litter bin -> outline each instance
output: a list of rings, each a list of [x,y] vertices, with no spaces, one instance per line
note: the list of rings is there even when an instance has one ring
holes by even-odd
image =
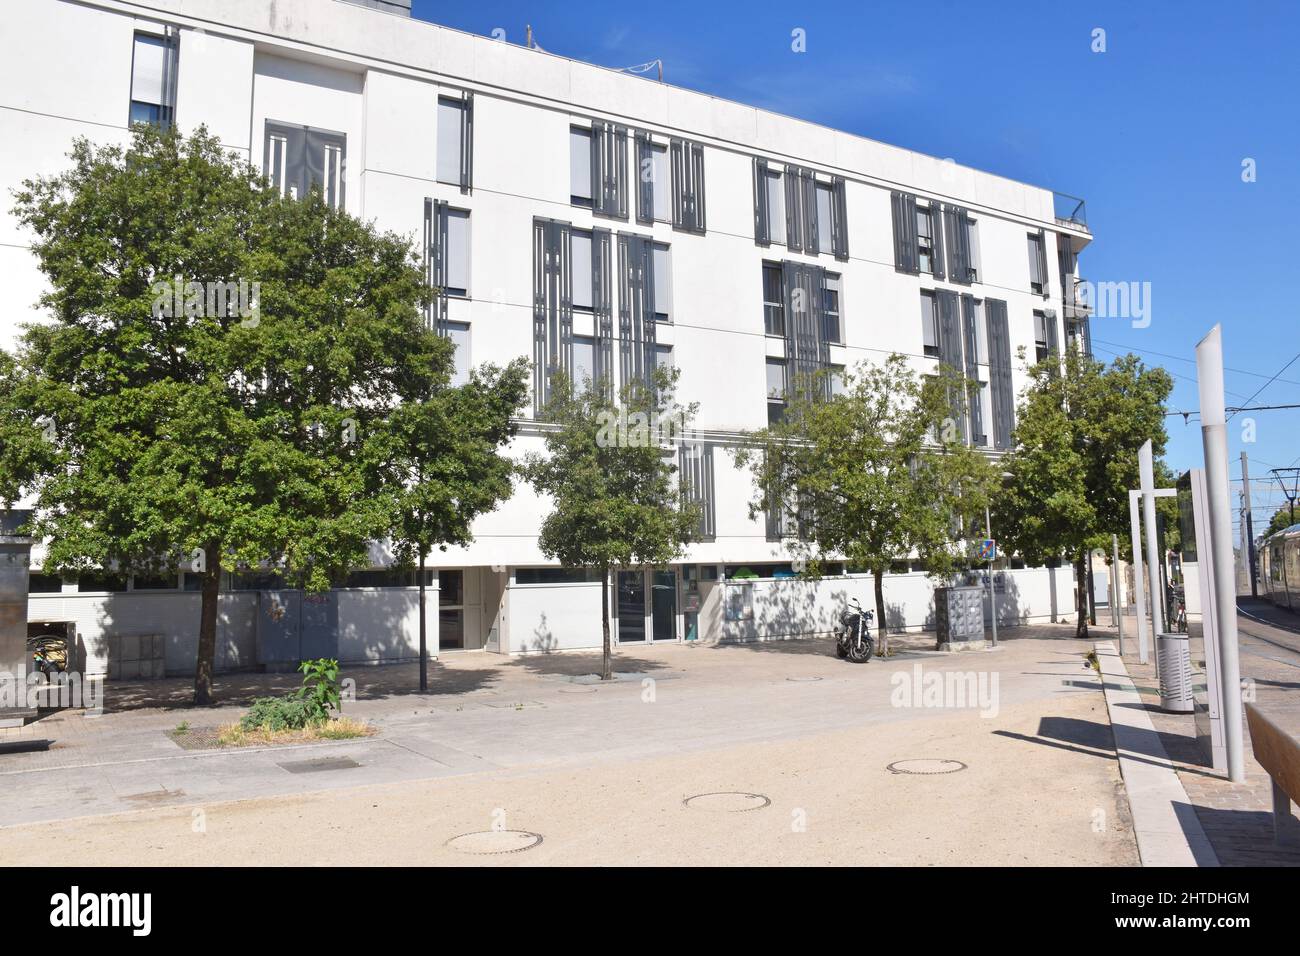
[[[1193,686],[1188,634],[1178,633],[1160,633],[1157,639],[1157,660],[1159,675],[1161,706],[1165,711],[1179,713],[1191,713],[1194,709]]]

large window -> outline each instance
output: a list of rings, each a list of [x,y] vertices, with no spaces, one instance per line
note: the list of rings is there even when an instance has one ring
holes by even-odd
[[[171,124],[174,117],[177,59],[177,37],[172,27],[162,36],[140,33],[134,35],[129,123],[143,122],[165,127]]]
[[[917,241],[919,268],[921,272],[934,274],[934,218],[931,213],[930,207],[922,205],[916,205]]]
[[[591,312],[593,308],[592,263],[592,248],[593,237],[590,231],[573,229],[570,235],[572,287],[572,304],[575,311]]]
[[[586,381],[595,379],[595,339],[590,336],[575,336],[573,340],[573,379],[575,386],[581,389]]]
[[[446,277],[445,294],[464,298],[469,295],[470,285],[470,214],[468,210],[448,209],[446,227]]]
[[[304,198],[312,189],[319,189],[326,203],[333,208],[344,208],[346,162],[346,136],[342,133],[267,120],[265,129],[264,172],[272,187],[282,195],[294,199]]]
[[[775,263],[764,263],[762,272],[763,282],[764,316],[765,333],[769,335],[785,336],[783,276],[781,266]]]
[[[930,292],[922,292],[920,297],[923,338],[923,352],[926,357],[940,357],[939,319],[934,294]]]
[[[668,245],[661,243],[654,243],[653,250],[654,294],[655,316],[657,321],[672,322],[671,267],[670,250]]]
[[[1050,353],[1046,314],[1040,311],[1033,311],[1035,341],[1036,361],[1041,362],[1047,358]]]
[[[590,128],[570,127],[571,172],[570,179],[570,200],[572,204],[590,208],[592,204],[592,171],[591,160],[592,148],[591,144],[592,132]]]
[[[832,228],[834,199],[831,184],[819,182],[816,186],[816,196],[817,234],[818,252],[830,255],[834,253],[833,232]]]
[[[841,314],[841,281],[839,275],[827,273],[825,277],[823,292],[823,310],[822,314],[823,330],[823,340],[829,343],[844,344]]]
[[[787,363],[785,359],[769,357],[766,361],[767,407],[767,420],[769,425],[774,425],[783,420],[785,411],[785,398],[788,387],[787,380]]]
[[[1043,232],[1028,234],[1027,239],[1031,290],[1036,294],[1047,295],[1047,277],[1045,251],[1045,238]]]
[[[448,337],[452,342],[455,349],[453,370],[451,384],[457,386],[465,384],[469,381],[470,363],[470,327],[469,323],[449,322],[446,327]]]

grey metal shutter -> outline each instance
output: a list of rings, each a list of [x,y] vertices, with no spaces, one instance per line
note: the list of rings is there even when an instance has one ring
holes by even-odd
[[[465,193],[472,192],[473,182],[474,134],[474,94],[466,91],[463,96],[464,108],[462,112],[461,149],[461,191]]]
[[[771,244],[770,211],[767,184],[768,165],[765,159],[756,157],[753,161],[755,236],[756,244],[766,247]]]
[[[808,397],[825,398],[829,384],[822,375],[815,393],[809,391],[816,376],[829,366],[829,345],[822,336],[826,271],[820,267],[784,260],[782,264],[786,319],[786,353],[790,377],[791,389],[799,388]]]
[[[1045,230],[1039,228],[1038,233],[1038,245],[1037,250],[1039,274],[1042,281],[1042,295],[1045,299],[1050,297],[1049,288],[1049,275],[1047,267],[1046,244],[1046,237]]]
[[[802,202],[801,167],[786,164],[783,178],[785,198],[786,226],[786,244],[788,251],[801,252],[804,248],[803,244],[805,232],[803,220],[804,211]]]
[[[817,210],[816,187],[815,173],[810,169],[805,168],[800,171],[801,178],[800,182],[803,211],[802,216],[805,229],[803,245],[803,252],[815,256],[819,254],[819,228]]]
[[[949,279],[955,283],[970,286],[971,251],[970,246],[970,235],[967,209],[959,206],[947,206],[944,213],[948,246]]]
[[[932,252],[932,273],[936,279],[945,279],[945,263],[943,233],[943,219],[941,213],[941,205],[936,199],[929,202],[929,212]]]
[[[955,291],[939,289],[935,293],[935,302],[939,317],[939,340],[940,362],[959,374],[963,374],[962,343],[958,295]],[[966,433],[966,423],[960,394],[955,393],[950,396],[952,404],[952,415],[956,423],[958,434],[964,437]]]
[[[985,299],[985,306],[990,372],[990,387],[993,424],[994,447],[1003,450],[1011,448],[1014,414],[1014,397],[1011,373],[1011,358],[1007,308],[1005,300]]]
[[[679,449],[679,479],[687,501],[700,507],[700,520],[697,530],[697,540],[710,541],[716,537],[716,516],[714,487],[713,446],[705,442],[683,442]]]
[[[626,233],[618,233],[618,252],[620,283],[619,324],[620,375],[623,386],[635,381],[651,384],[656,356],[656,337],[654,291],[653,242],[649,237]]]
[[[592,298],[595,339],[593,353],[593,376],[597,382],[602,382],[607,395],[612,395],[614,378],[613,357],[613,337],[612,316],[613,308],[611,246],[611,234],[609,230],[597,228],[592,230]]]
[[[1057,324],[1057,313],[1053,309],[1044,310],[1044,323],[1046,335],[1046,341],[1049,352],[1052,356],[1059,359],[1060,355],[1059,336]]]
[[[654,189],[656,185],[653,180],[654,171],[652,141],[649,133],[645,131],[636,131],[635,138],[637,197],[637,223],[650,225],[654,223]],[[662,189],[668,184],[658,184]]]
[[[444,337],[448,332],[448,300],[445,290],[447,274],[447,258],[448,204],[444,201],[439,201],[426,197],[424,201],[424,263],[425,279],[428,286],[435,291],[435,296],[425,311],[425,325]]]
[[[916,211],[915,195],[891,191],[891,202],[896,271],[915,275],[919,274],[919,266],[917,246]]]
[[[626,220],[628,216],[628,203],[626,173],[627,169],[627,130],[623,127],[599,121],[593,121],[591,140],[591,187],[593,212],[603,216]]]
[[[968,294],[961,294],[961,304],[965,350],[965,375],[967,379],[967,397],[968,415],[970,424],[969,435],[971,445],[982,445],[986,443],[983,421],[983,412],[980,393],[978,351],[978,339],[977,320],[974,297]]]
[[[554,372],[562,371],[571,376],[573,369],[571,230],[570,224],[551,220],[535,219],[533,224],[534,270],[533,308],[534,314],[534,411],[539,418],[552,395],[551,377]]]
[[[673,227],[679,229],[703,234],[706,230],[704,180],[704,157],[702,144],[673,138],[670,143],[670,158],[673,192]]]
[[[849,257],[849,250],[847,224],[846,179],[838,176],[832,178],[832,253],[838,259],[846,261]]]
[[[163,68],[161,82],[161,101],[159,105],[159,128],[166,129],[174,123],[177,98],[177,88],[179,45],[179,28],[169,25],[164,27],[163,46]]]
[[[304,198],[313,187],[321,186],[325,201],[334,208],[344,209],[346,173],[346,134],[303,126],[286,124],[268,120],[265,125],[264,171],[281,194],[293,198]],[[326,150],[331,150],[336,158],[327,163]],[[327,166],[333,175],[327,178]]]

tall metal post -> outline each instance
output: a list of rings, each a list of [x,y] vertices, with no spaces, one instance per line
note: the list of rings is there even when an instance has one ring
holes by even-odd
[[[988,564],[989,589],[992,633],[992,643],[994,647],[998,646],[998,628],[996,598],[994,583],[993,559],[991,555]],[[992,541],[990,509],[986,505],[986,536]]]
[[[1148,664],[1148,650],[1149,642],[1143,562],[1141,551],[1139,509],[1138,493],[1130,492],[1131,543],[1133,559],[1139,659],[1140,664]]]
[[[1118,535],[1112,534],[1112,564],[1115,587],[1111,602],[1115,605],[1119,652],[1122,659],[1124,651],[1124,616],[1125,602],[1123,596],[1123,585],[1121,577],[1118,547]]]
[[[1243,743],[1243,718],[1237,628],[1236,590],[1232,546],[1228,459],[1222,356],[1221,327],[1217,324],[1196,347],[1196,354],[1206,482],[1210,522],[1211,549],[1216,597],[1215,611],[1218,618],[1224,711],[1223,716],[1229,780],[1239,783],[1244,779]]]
[[[1242,528],[1243,541],[1242,546],[1242,553],[1244,558],[1248,563],[1248,572],[1252,598],[1258,597],[1257,576],[1253,528],[1252,505],[1247,453],[1243,449],[1241,456],[1243,495],[1245,504]]]
[[[1152,443],[1149,439],[1139,451],[1140,478],[1150,592],[1152,629],[1156,639],[1164,631],[1163,594],[1159,593],[1161,589],[1160,557],[1157,539]]]

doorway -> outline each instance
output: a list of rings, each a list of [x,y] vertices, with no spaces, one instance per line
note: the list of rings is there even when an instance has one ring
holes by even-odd
[[[678,574],[672,570],[635,570],[618,572],[616,579],[616,608],[619,644],[640,644],[678,641]]]

